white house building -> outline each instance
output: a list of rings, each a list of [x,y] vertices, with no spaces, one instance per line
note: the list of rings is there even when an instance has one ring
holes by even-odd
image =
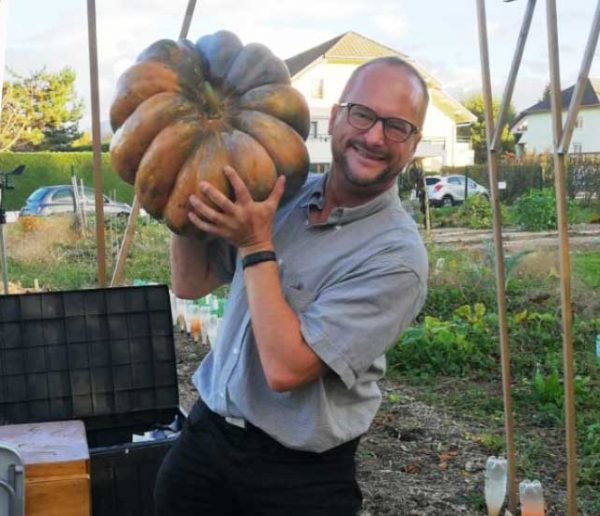
[[[350,75],[359,65],[376,57],[389,56],[398,56],[409,62],[421,73],[427,84],[431,100],[426,115],[422,139],[416,151],[416,158],[421,159],[424,170],[438,170],[443,166],[462,166],[474,164],[474,153],[469,142],[457,140],[457,126],[472,124],[477,118],[454,98],[444,91],[439,82],[411,58],[354,32],[347,32],[286,60],[292,79],[292,85],[303,93],[309,105],[311,116],[311,132],[307,141],[311,162],[318,171],[330,165],[331,159],[328,125],[331,106],[338,101],[343,88]]]
[[[511,129],[517,140],[517,149],[518,155],[531,154],[541,154],[545,152],[552,152],[553,142],[551,107],[550,98],[545,98],[517,115],[511,125]],[[583,153],[600,153],[600,79],[587,79],[583,96],[569,150],[570,154]],[[561,91],[561,97],[564,123],[574,90],[574,86]]]

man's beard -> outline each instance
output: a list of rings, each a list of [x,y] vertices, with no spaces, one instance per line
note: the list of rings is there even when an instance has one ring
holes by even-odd
[[[395,167],[389,166],[383,169],[376,177],[361,179],[354,174],[348,162],[345,152],[341,152],[333,151],[332,156],[334,162],[339,167],[347,181],[354,186],[363,187],[367,187],[379,185],[388,182],[392,178],[396,176],[399,172]],[[349,141],[348,146],[356,145],[355,141]],[[358,143],[358,146],[364,148],[364,144]]]

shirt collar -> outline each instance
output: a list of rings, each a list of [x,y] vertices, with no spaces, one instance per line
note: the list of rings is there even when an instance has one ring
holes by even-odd
[[[376,197],[361,205],[353,207],[337,207],[332,210],[327,220],[320,224],[315,225],[320,226],[334,224],[345,224],[368,216],[379,211],[398,200],[398,187],[396,182],[394,185]],[[323,177],[313,183],[307,195],[306,200],[302,202],[300,206],[308,211],[312,206],[322,211],[325,201],[325,189],[328,173],[324,173]]]

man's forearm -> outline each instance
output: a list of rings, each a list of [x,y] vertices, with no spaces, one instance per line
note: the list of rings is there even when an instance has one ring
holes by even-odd
[[[208,244],[206,240],[172,234],[170,250],[172,290],[180,298],[194,299],[202,297],[211,292],[221,284],[220,280],[211,269],[207,253]]]
[[[282,292],[277,262],[269,261],[253,265],[244,271],[245,282],[253,330],[265,376],[270,387],[276,391],[286,391],[299,387],[316,379],[326,370],[326,366],[305,342],[301,332],[299,318],[286,301]]]

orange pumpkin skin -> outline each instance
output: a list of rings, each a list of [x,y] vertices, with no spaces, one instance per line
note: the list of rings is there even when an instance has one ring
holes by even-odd
[[[236,169],[255,200],[264,200],[272,189],[278,175],[286,175],[285,198],[294,194],[306,180],[310,160],[304,141],[308,135],[310,122],[308,106],[303,96],[291,86],[288,68],[263,45],[254,42],[244,46],[234,33],[221,31],[201,38],[196,42],[163,40],[157,41],[140,54],[135,64],[120,77],[117,84],[117,92],[110,111],[111,124],[115,132],[110,148],[113,167],[125,181],[135,185],[136,194],[142,207],[155,218],[164,220],[171,230],[177,233],[203,235],[188,219],[190,194],[204,197],[199,188],[199,181],[207,181],[232,199],[231,187],[223,172],[224,166],[229,165]]]

